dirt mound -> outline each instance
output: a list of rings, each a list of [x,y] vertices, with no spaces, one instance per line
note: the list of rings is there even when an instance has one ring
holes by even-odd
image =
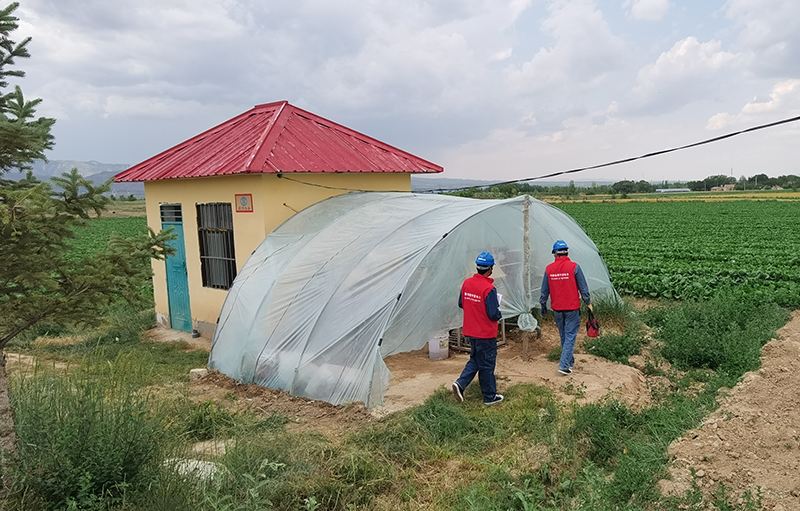
[[[754,496],[760,486],[765,508],[777,510],[800,510],[800,391],[800,311],[795,311],[790,322],[778,332],[780,338],[767,343],[762,349],[762,368],[745,375],[740,383],[727,396],[720,399],[720,407],[706,419],[700,427],[690,431],[669,447],[671,481],[661,481],[662,491],[666,494],[681,494],[692,485],[691,468],[696,471],[697,481],[704,490],[713,491],[720,481],[732,488],[737,495],[749,490]]]
[[[342,406],[335,406],[326,402],[291,396],[287,392],[272,390],[252,384],[242,384],[216,371],[210,371],[208,375],[192,382],[191,387],[194,399],[199,401],[212,400],[218,404],[230,403],[268,415],[276,414],[288,417],[291,421],[287,427],[291,430],[317,430],[332,438],[340,437],[343,433],[357,430],[375,421],[374,417],[360,403]]]

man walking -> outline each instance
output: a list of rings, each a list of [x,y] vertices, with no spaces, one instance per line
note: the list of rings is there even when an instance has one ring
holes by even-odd
[[[482,252],[476,259],[477,273],[463,282],[459,299],[459,306],[464,310],[463,333],[470,343],[470,358],[460,376],[452,385],[452,393],[458,402],[464,402],[464,391],[477,373],[485,405],[492,405],[503,401],[503,395],[496,393],[496,381],[494,373],[496,363],[498,322],[501,318],[498,295],[491,278],[494,261],[492,254],[488,252]]]
[[[577,263],[571,261],[568,255],[568,244],[562,240],[557,240],[553,246],[552,252],[555,257],[555,261],[546,267],[542,282],[540,300],[542,315],[547,313],[547,300],[549,295],[556,324],[559,331],[562,352],[558,368],[558,372],[565,375],[571,375],[574,363],[574,348],[578,331],[580,327],[580,298],[586,303],[589,309],[593,311],[593,307],[590,303],[590,295],[587,283],[580,267]]]

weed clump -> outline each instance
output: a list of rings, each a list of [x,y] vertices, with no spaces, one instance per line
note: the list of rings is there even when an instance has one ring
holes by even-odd
[[[148,394],[131,390],[122,379],[98,377],[92,373],[78,372],[65,375],[39,374],[12,380],[12,394],[19,448],[19,456],[14,465],[18,484],[31,490],[42,499],[48,509],[83,509],[102,501],[108,504],[120,504],[128,494],[144,491],[151,481],[166,444],[166,421]]]
[[[676,367],[683,370],[694,369],[711,369],[727,377],[728,384],[732,385],[744,373],[758,368],[760,364],[760,348],[773,337],[777,328],[784,324],[788,318],[788,312],[772,303],[757,303],[741,301],[739,296],[731,293],[722,293],[704,302],[686,302],[669,310],[656,337],[663,343],[662,355]]]
[[[621,334],[607,333],[595,338],[589,338],[585,344],[585,348],[588,353],[621,363],[628,364],[628,356],[640,354],[645,341],[639,332],[632,328],[628,328],[625,333]]]

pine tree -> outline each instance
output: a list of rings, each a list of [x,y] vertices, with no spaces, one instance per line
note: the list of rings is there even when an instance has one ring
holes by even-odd
[[[120,298],[134,300],[139,297],[139,286],[151,276],[150,258],[161,259],[172,252],[167,242],[173,238],[169,233],[150,233],[137,239],[113,239],[106,250],[92,257],[77,261],[64,258],[75,227],[88,221],[90,212],[100,215],[109,204],[110,181],[98,186],[81,176],[76,169],[53,180],[60,192],[48,183],[37,180],[29,170],[32,162],[45,159],[45,152],[53,147],[52,127],[56,120],[35,115],[41,99],[27,101],[18,85],[9,93],[8,77],[23,77],[25,72],[13,68],[16,59],[28,58],[28,37],[18,44],[9,37],[19,26],[13,12],[19,7],[16,2],[0,10],[0,449],[14,449],[13,422],[7,398],[7,388],[2,351],[9,341],[27,329],[45,320],[66,324],[91,325],[99,322],[99,313],[104,306]],[[28,170],[26,177],[18,181],[3,179],[7,173]]]

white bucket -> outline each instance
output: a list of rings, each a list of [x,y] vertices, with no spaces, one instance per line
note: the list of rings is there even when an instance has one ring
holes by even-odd
[[[441,360],[449,358],[449,334],[444,334],[439,336],[438,336],[429,341],[429,358],[432,360]]]

